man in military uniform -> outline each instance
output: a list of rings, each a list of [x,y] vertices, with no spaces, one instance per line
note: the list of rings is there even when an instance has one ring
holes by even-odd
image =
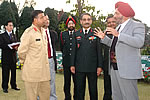
[[[68,29],[60,34],[60,47],[62,52],[63,60],[64,76],[64,86],[65,100],[71,100],[70,85],[71,87],[71,75],[73,76],[74,88],[74,100],[75,100],[76,95],[75,86],[75,78],[74,74],[71,73],[70,68],[71,64],[70,66],[70,59],[72,48],[72,37],[75,31],[75,26],[76,22],[74,17],[70,16],[66,19],[66,26]]]
[[[74,73],[75,73],[76,81],[76,82],[77,100],[84,100],[86,83],[86,76],[88,80],[88,81],[90,97],[90,100],[98,100],[97,83],[97,76],[99,76],[102,70],[102,50],[99,37],[94,36],[94,34],[93,29],[90,27],[92,23],[92,19],[91,15],[87,13],[83,13],[81,16],[80,22],[83,28],[79,30],[74,34],[72,46],[71,65],[71,72]]]
[[[110,76],[108,72],[109,64],[109,50],[110,48],[106,45],[104,44],[102,45],[104,57],[103,61],[103,65],[104,77],[104,93],[103,100],[112,100],[112,95],[111,84],[111,80]],[[109,27],[114,28],[115,30],[116,26],[116,21],[113,16],[114,15],[109,15],[106,20],[106,26]],[[112,38],[112,35],[110,34],[105,34],[109,37]]]
[[[40,100],[49,100],[50,96],[50,71],[48,58],[48,54],[47,39],[46,34],[43,28],[42,28],[45,22],[44,15],[43,11],[39,10],[36,10],[32,12],[32,25],[28,28],[26,29],[21,38],[21,43],[18,49],[18,53],[20,61],[23,65],[22,74],[22,78],[24,81],[26,91],[27,99],[28,100],[37,100],[37,96],[39,96]]]

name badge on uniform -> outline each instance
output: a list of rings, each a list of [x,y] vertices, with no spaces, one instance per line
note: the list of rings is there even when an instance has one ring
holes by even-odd
[[[36,39],[36,41],[40,41],[40,39]]]

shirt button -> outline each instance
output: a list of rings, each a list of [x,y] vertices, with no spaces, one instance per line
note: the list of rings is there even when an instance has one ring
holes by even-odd
[[[72,50],[72,48],[69,49]]]

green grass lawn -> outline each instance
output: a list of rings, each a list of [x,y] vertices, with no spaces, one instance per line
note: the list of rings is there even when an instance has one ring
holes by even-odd
[[[21,91],[17,91],[10,89],[10,85],[8,91],[9,93],[8,94],[4,94],[0,85],[0,89],[0,100],[26,100],[24,85],[22,80],[21,79],[21,71],[19,70],[17,70],[17,84],[20,89],[21,87]],[[138,85],[139,92],[139,96],[140,100],[150,100],[150,84],[145,83],[141,82],[139,82]],[[64,100],[63,85],[63,74],[59,73],[57,73],[56,76],[56,91],[58,99],[59,100]],[[98,79],[98,89],[99,99],[97,100],[102,100],[103,92],[103,81],[102,77]],[[86,91],[85,100],[90,100],[89,97],[88,89],[86,89]],[[1,71],[1,67],[0,70],[0,83],[1,85],[1,79],[2,81],[1,76],[2,76]],[[72,85],[71,92],[72,94],[73,92],[73,87]]]

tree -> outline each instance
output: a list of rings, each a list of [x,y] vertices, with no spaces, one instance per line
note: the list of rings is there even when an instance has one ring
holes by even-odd
[[[34,9],[32,6],[30,7],[24,7],[24,8],[20,17],[19,23],[20,21],[19,28],[19,34],[20,32],[19,37],[20,37],[26,28],[30,27],[32,24],[32,19],[31,14]]]
[[[10,2],[10,5],[13,13],[16,20],[16,24],[15,27],[18,23],[19,25],[19,17],[17,5],[16,6],[15,2]]]
[[[16,22],[14,26],[16,27],[16,35],[18,41],[19,39],[18,35],[19,33],[19,17],[17,5],[16,6],[15,2],[10,2],[11,8],[13,12]]]
[[[16,24],[15,14],[14,14],[10,4],[8,1],[6,1],[2,2],[2,4],[0,6],[0,26],[5,25],[5,24],[8,20],[12,20],[12,21],[14,24],[15,26]]]
[[[99,27],[103,30],[104,30],[106,26],[104,21],[105,21],[106,18],[107,17],[102,14],[100,14],[100,9],[99,11],[95,11],[95,7],[91,5],[88,4],[88,1],[89,0],[77,0],[77,4],[74,4],[74,7],[76,7],[72,10],[70,11],[73,15],[75,12],[75,16],[77,17],[77,22],[80,22],[80,17],[82,13],[89,13],[92,17],[93,22],[92,26],[93,28],[98,27]],[[77,25],[76,25],[77,30],[78,29],[82,26],[78,23]],[[66,3],[70,3],[71,0],[67,0]],[[86,3],[87,1],[87,4],[84,3]]]
[[[49,16],[50,22],[50,26],[48,27],[52,30],[55,30],[55,32],[58,27],[58,23],[57,14],[59,12],[53,9],[50,9],[49,7],[45,9],[45,13]]]

